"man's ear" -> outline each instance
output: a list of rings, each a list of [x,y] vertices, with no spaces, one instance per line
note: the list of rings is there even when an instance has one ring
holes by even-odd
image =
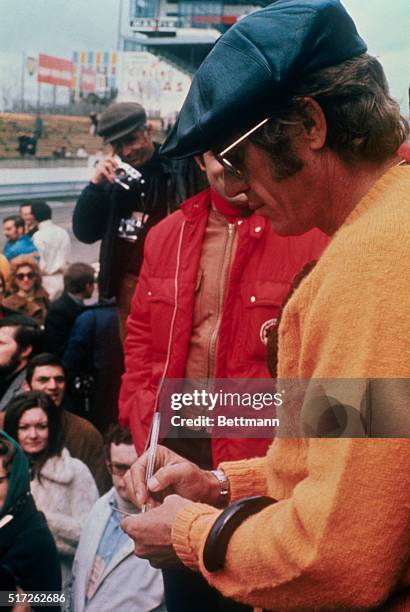
[[[304,135],[308,142],[311,149],[316,150],[322,149],[325,145],[327,132],[327,124],[324,112],[316,100],[308,97],[303,98],[305,118],[303,121],[304,129]]]
[[[29,359],[28,358],[32,352],[33,348],[30,345],[25,348],[25,349],[20,352],[21,357],[25,359]]]
[[[24,381],[23,385],[22,386],[22,390],[25,392],[32,390],[31,389],[27,381]]]
[[[206,168],[203,161],[203,156],[195,156],[195,161],[199,167],[203,172],[206,172]]]

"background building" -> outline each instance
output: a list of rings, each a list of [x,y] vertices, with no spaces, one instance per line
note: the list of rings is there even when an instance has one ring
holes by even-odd
[[[137,51],[148,50],[188,74],[192,75],[208,53],[219,36],[244,15],[271,2],[264,0],[210,0],[128,0],[128,14],[119,18],[119,48],[125,51]],[[128,21],[125,29],[122,28],[123,18]]]

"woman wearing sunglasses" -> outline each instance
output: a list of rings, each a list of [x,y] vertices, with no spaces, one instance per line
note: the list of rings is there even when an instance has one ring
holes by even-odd
[[[63,447],[63,441],[60,417],[61,413],[45,393],[30,391],[14,397],[7,406],[4,427],[5,432],[18,441],[29,461],[31,477],[30,489],[38,509],[43,512],[56,543],[61,566],[62,578],[62,587],[68,599],[68,586],[71,575],[71,568],[83,523],[91,508],[98,497],[98,491],[92,475],[85,464],[70,455],[69,451]]]
[[[40,270],[37,264],[33,258],[27,255],[22,255],[13,259],[11,263],[11,271],[7,286],[6,295],[3,301],[3,305],[10,309],[19,311],[35,319],[41,325],[43,326],[50,302],[47,291],[42,287]]]

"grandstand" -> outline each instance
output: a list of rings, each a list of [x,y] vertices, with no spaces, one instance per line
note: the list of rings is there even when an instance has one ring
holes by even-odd
[[[101,146],[101,138],[89,134],[90,122],[89,117],[56,115],[43,115],[43,131],[42,138],[38,140],[36,157],[52,157],[53,151],[66,145],[67,150],[74,156],[78,148],[83,144],[89,154],[93,155]],[[35,116],[31,114],[1,113],[0,118],[0,159],[19,157],[17,149],[19,134],[24,133],[32,134]],[[154,135],[157,139],[161,137],[161,122],[153,119]]]
[[[64,145],[74,155],[78,148],[83,144],[89,153],[94,153],[100,147],[100,138],[91,135],[89,131],[90,121],[88,117],[80,117],[53,115],[43,116],[43,134],[37,145],[37,156],[51,157],[54,150]],[[17,138],[20,133],[27,133],[31,134],[33,130],[35,117],[29,114],[2,113],[0,117],[0,157],[18,157],[17,144]]]

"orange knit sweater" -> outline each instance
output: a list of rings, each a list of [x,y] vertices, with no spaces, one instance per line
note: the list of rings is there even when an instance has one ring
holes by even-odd
[[[254,494],[268,494],[281,501],[243,522],[230,541],[224,569],[210,575],[202,565],[202,552],[206,536],[220,511],[203,504],[193,504],[179,514],[173,528],[173,544],[181,560],[190,567],[201,571],[210,583],[227,596],[248,604],[273,610],[364,609],[376,606],[396,590],[410,585],[410,445],[407,439],[321,439],[297,440],[276,438],[265,458],[222,464],[231,481],[232,499]],[[279,373],[282,378],[332,377],[336,378],[371,377],[410,378],[410,167],[396,167],[383,176],[357,206],[337,233],[313,271],[296,292],[285,310],[280,330]]]

